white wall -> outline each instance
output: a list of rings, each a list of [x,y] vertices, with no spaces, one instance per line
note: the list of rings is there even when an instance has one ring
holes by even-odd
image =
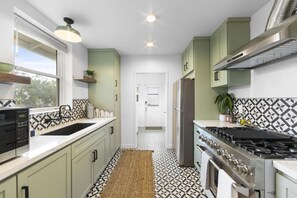
[[[88,52],[87,48],[82,45],[80,45],[74,44],[72,50],[73,64],[72,62],[73,72],[73,76],[82,78],[83,76],[83,72],[88,69]],[[72,90],[73,88],[73,99],[87,99],[88,97],[88,84],[83,82],[77,81],[73,81]]]
[[[136,124],[135,115],[136,111],[135,106],[135,91],[134,89],[136,73],[168,73],[168,86],[169,84],[168,93],[168,107],[172,107],[172,95],[173,83],[181,77],[181,55],[165,55],[161,56],[122,56],[121,59],[121,119],[122,147],[135,147],[135,128]],[[169,121],[168,125],[168,132],[170,132],[166,138],[167,145],[166,146],[170,148],[172,147],[172,109],[168,108],[167,112],[168,112],[167,116]]]
[[[153,73],[147,74],[138,74],[140,73],[136,74],[136,83],[139,88],[139,99],[136,105],[137,109],[137,115],[136,117],[138,122],[138,127],[144,127],[146,126],[145,115],[145,109],[146,93],[146,88],[148,85],[159,86],[160,86],[160,95],[159,93],[160,99],[160,115],[154,115],[154,119],[155,118],[157,123],[161,122],[161,125],[157,125],[164,127],[165,121],[165,117],[163,112],[166,112],[166,109],[164,109],[165,101],[165,87],[166,77],[165,73],[159,73],[151,74]]]
[[[13,39],[14,23],[14,9],[22,16],[26,16],[26,19],[30,19],[30,22],[40,27],[45,31],[51,34],[54,30],[57,25],[28,3],[23,0],[12,0],[10,1],[1,1],[0,6],[0,30],[1,34],[0,41],[1,45],[0,46],[0,62],[14,63],[14,54],[13,47],[14,43]],[[68,44],[70,48],[65,60],[65,68],[63,68],[64,72],[65,80],[67,88],[64,88],[63,96],[64,94],[65,96],[63,103],[71,104],[73,96],[72,91],[72,84],[73,84],[74,96],[88,98],[87,89],[87,85],[80,85],[72,83],[72,65],[75,71],[79,71],[87,65],[87,49],[83,45],[79,44],[72,45]],[[0,82],[0,99],[14,99],[14,85],[2,84]]]
[[[229,93],[234,93],[237,98],[258,98],[291,97],[297,97],[297,87],[296,89],[297,81],[296,75],[297,73],[297,57],[287,60],[271,64],[267,66],[254,69],[251,72],[251,84],[247,86],[242,86],[233,88],[229,88]],[[252,16],[251,21],[251,38],[253,38],[264,32],[266,23],[271,9],[273,4],[273,0],[272,0]]]

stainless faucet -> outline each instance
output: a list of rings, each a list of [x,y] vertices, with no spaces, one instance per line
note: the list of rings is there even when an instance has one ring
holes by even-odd
[[[61,105],[59,108],[59,117],[57,118],[48,118],[44,120],[44,123],[48,123],[54,120],[58,120],[59,121],[65,118],[71,118],[71,116],[62,116],[62,109],[68,107],[68,110],[71,111],[71,106],[69,105]]]

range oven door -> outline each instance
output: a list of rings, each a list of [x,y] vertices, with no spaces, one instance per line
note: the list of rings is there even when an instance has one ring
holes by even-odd
[[[218,183],[219,169],[224,168],[217,165],[213,159],[210,159],[208,165],[208,172],[209,176],[208,183],[208,189],[206,189],[206,193],[209,198],[216,198],[217,196],[218,187]],[[232,186],[234,189],[238,194],[238,198],[259,198],[257,194],[253,189],[249,188],[246,187],[239,184],[233,184],[233,186]],[[229,171],[224,170],[227,172]]]

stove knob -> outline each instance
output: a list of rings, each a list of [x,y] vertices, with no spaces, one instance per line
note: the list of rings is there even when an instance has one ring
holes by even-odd
[[[242,164],[241,165],[237,165],[237,169],[239,173],[245,175],[245,176],[249,174],[249,170],[247,166]]]
[[[210,144],[211,149],[212,148],[217,149],[218,147],[217,143],[216,143],[212,141]]]
[[[229,161],[231,157],[231,155],[226,152],[222,155],[222,156],[225,161]]]
[[[207,141],[207,137],[203,136],[202,138],[202,142],[206,142]]]
[[[233,168],[233,160],[235,160],[235,158],[234,157],[230,157],[230,159],[228,160],[229,166],[230,164]]]
[[[200,135],[199,138],[202,142],[206,141],[207,138],[203,135]]]
[[[214,142],[212,140],[208,139],[207,142],[208,145],[210,145]]]
[[[235,158],[231,161],[231,165],[233,165],[233,167],[237,167],[238,164],[239,166],[239,160]]]
[[[217,150],[217,154],[220,156],[221,155],[223,155],[224,151],[223,149],[218,148]]]

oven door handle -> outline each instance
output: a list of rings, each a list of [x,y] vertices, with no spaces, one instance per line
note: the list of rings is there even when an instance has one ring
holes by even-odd
[[[238,192],[240,194],[244,195],[246,197],[250,197],[255,194],[255,191],[254,191],[250,189],[239,185],[234,183],[233,185],[232,183],[232,186],[236,192]]]

